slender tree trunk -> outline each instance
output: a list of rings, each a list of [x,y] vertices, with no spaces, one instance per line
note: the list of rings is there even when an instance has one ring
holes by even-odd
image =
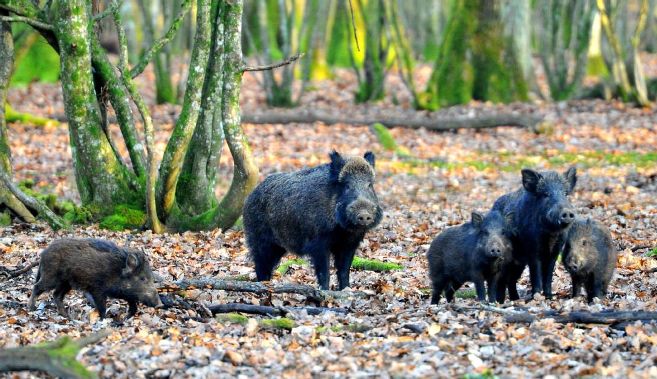
[[[160,168],[157,191],[158,203],[158,208],[161,213],[161,219],[166,220],[176,204],[176,189],[188,147],[194,131],[201,108],[202,100],[202,95],[211,46],[211,31],[210,22],[211,12],[209,0],[198,0],[197,30],[190,64],[185,96],[182,109],[164,153]]]
[[[89,21],[90,10],[86,1],[80,0],[65,1],[59,0],[53,2],[51,15],[56,39],[60,48],[61,70],[61,77],[66,113],[68,121],[74,165],[78,189],[83,203],[102,213],[109,213],[116,204],[135,202],[139,196],[134,182],[134,178],[124,165],[118,160],[101,128],[101,122],[92,79],[90,33],[94,32]]]
[[[173,85],[169,71],[167,69],[165,58],[162,53],[158,53],[153,58],[153,66],[156,79],[156,100],[158,104],[167,103],[175,103],[176,101],[175,87]],[[151,46],[155,40],[155,28],[149,0],[138,0],[138,3],[143,15],[143,28],[146,46]]]
[[[11,177],[12,173],[11,156],[7,133],[7,129],[5,117],[5,106],[9,84],[11,76],[14,55],[13,40],[10,24],[8,22],[0,21],[0,170],[4,172],[7,176]],[[0,182],[0,202],[6,206],[21,218],[27,222],[34,222],[35,218],[22,202],[18,200],[4,184]],[[4,16],[8,13],[0,9],[0,16]]]
[[[201,106],[201,111],[187,152],[182,170],[185,174],[180,177],[177,188],[176,199],[181,212],[188,216],[196,216],[217,206],[218,202],[214,192],[216,184],[216,176],[224,140],[222,111],[223,107],[223,88],[222,84],[224,65],[224,4],[213,5],[212,26],[212,47],[207,70],[207,77],[204,85]]]

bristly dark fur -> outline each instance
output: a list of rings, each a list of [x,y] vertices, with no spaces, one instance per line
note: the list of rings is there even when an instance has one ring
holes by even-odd
[[[113,242],[93,239],[61,239],[55,241],[42,251],[37,278],[29,303],[29,308],[34,310],[37,297],[42,293],[54,289],[54,297],[59,313],[67,318],[68,314],[63,303],[64,296],[72,289],[83,291],[91,295],[101,318],[105,317],[105,305],[107,297],[123,299],[129,302],[129,317],[133,316],[137,310],[137,301],[152,306],[157,306],[161,304],[150,266],[144,252],[118,247]]]
[[[430,278],[432,282],[433,291],[431,303],[438,304],[443,291],[448,302],[452,301],[456,290],[466,282],[474,282],[478,299],[484,302],[486,295],[484,282],[488,285],[488,300],[494,303],[496,296],[496,287],[504,262],[512,259],[511,241],[512,229],[511,231],[512,214],[503,215],[498,211],[491,211],[485,216],[476,212],[472,213],[472,221],[465,224],[447,229],[434,239],[427,254],[429,265]]]
[[[596,220],[578,218],[573,224],[568,231],[563,251],[562,261],[566,270],[570,273],[572,280],[572,298],[579,296],[582,285],[586,290],[587,298],[590,303],[595,297],[603,298],[606,294],[616,266],[617,256],[609,230]]]
[[[522,169],[522,188],[499,198],[492,208],[504,212],[514,211],[514,228],[516,233],[512,239],[514,259],[504,269],[502,280],[506,283],[500,283],[497,287],[498,293],[497,300],[503,303],[505,296],[505,288],[508,288],[511,301],[520,298],[517,292],[516,283],[525,267],[529,264],[532,294],[543,291],[546,297],[552,297],[551,286],[554,268],[559,252],[569,226],[574,221],[576,213],[567,196],[572,193],[577,181],[576,167],[571,167],[563,175],[553,171],[539,172],[528,169]]]
[[[258,280],[270,280],[274,269],[286,251],[311,257],[321,289],[328,289],[329,279],[328,275],[329,255],[333,255],[338,273],[339,289],[349,286],[349,270],[355,251],[368,230],[376,226],[382,218],[382,212],[373,187],[375,156],[370,152],[361,157],[346,158],[334,151],[330,155],[330,163],[290,173],[272,174],[256,187],[246,200],[244,208],[244,229],[251,256],[255,264]]]

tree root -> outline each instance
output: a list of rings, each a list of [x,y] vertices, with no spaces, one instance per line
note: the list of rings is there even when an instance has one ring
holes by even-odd
[[[6,276],[9,280],[9,278],[14,278],[28,272],[33,268],[39,265],[39,260],[36,261],[31,263],[21,268],[17,268],[13,270],[8,270],[7,268],[0,266],[0,275]]]
[[[60,217],[50,210],[45,203],[24,193],[18,186],[14,184],[6,172],[0,171],[0,180],[15,197],[28,207],[36,210],[40,217],[41,217],[55,230],[68,228],[67,223]]]
[[[264,112],[243,112],[242,117],[242,123],[264,124],[310,123],[319,122],[327,124],[335,124],[340,123],[354,125],[370,125],[378,122],[388,127],[405,127],[413,129],[425,128],[429,130],[440,131],[445,131],[464,128],[478,129],[505,126],[525,127],[532,129],[542,120],[542,116],[530,114],[501,113],[468,117],[458,116],[435,116],[431,114],[424,117],[398,117],[386,115],[376,115],[357,117],[346,116],[335,112],[331,113],[321,110],[296,109],[290,110],[268,110]]]
[[[81,363],[75,359],[80,349],[87,345],[96,343],[105,338],[110,333],[107,331],[102,331],[77,340],[73,340],[68,337],[64,337],[49,343],[0,350],[0,372],[23,371],[42,371],[47,373],[56,377],[73,378],[90,378],[95,376],[85,368]]]

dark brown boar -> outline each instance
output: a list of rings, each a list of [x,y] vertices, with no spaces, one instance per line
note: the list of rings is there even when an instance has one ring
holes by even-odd
[[[92,297],[101,318],[106,317],[106,301],[108,297],[126,300],[129,305],[128,318],[134,316],[137,310],[137,303],[141,302],[149,306],[158,307],[162,305],[154,282],[153,274],[146,256],[142,251],[119,247],[112,242],[95,239],[61,239],[55,241],[42,252],[35,284],[29,302],[29,309],[34,310],[36,300],[41,293],[54,289],[54,299],[59,313],[65,317],[69,317],[63,302],[66,293],[73,289],[87,292]]]

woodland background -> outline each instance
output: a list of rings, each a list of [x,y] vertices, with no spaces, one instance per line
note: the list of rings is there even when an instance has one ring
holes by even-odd
[[[563,320],[570,312],[657,311],[655,300],[657,241],[657,118],[653,109],[657,88],[657,1],[401,0],[133,1],[113,2],[0,0],[0,117],[0,157],[2,161],[0,261],[0,360],[9,349],[57,340],[60,345],[40,346],[82,363],[75,375],[94,373],[100,377],[325,376],[465,377],[574,376],[648,377],[657,375],[654,314],[633,315],[635,319]],[[598,219],[610,229],[620,256],[608,298],[593,302],[569,298],[570,279],[561,265],[557,267],[553,300],[541,298],[492,306],[475,303],[472,285],[462,288],[455,303],[431,306],[425,254],[432,239],[445,228],[469,220],[471,210],[488,210],[496,198],[519,187],[521,167],[563,170],[575,163],[580,176],[572,201],[582,214]],[[247,292],[180,284],[192,279],[226,280],[248,286],[255,278],[239,221],[242,199],[265,175],[325,163],[331,148],[355,156],[372,149],[377,155],[377,191],[386,213],[383,222],[365,238],[352,271],[352,287],[342,294],[326,293],[315,303],[301,294]],[[115,320],[100,321],[80,293],[70,294],[67,302],[75,319],[62,319],[44,295],[38,312],[27,312],[26,305],[36,269],[24,271],[53,239],[65,236],[105,238],[147,250],[168,306],[162,310],[143,307],[134,319],[122,321],[126,303],[113,300],[109,312]],[[315,286],[314,274],[308,264],[289,255],[271,285]],[[279,314],[221,313],[212,306],[231,303],[272,306]],[[84,347],[58,337],[82,338],[97,336]],[[317,305],[336,311],[310,315]],[[537,318],[516,323],[518,314]],[[520,282],[521,291],[529,286],[526,274]],[[262,67],[286,63],[270,71]]]

